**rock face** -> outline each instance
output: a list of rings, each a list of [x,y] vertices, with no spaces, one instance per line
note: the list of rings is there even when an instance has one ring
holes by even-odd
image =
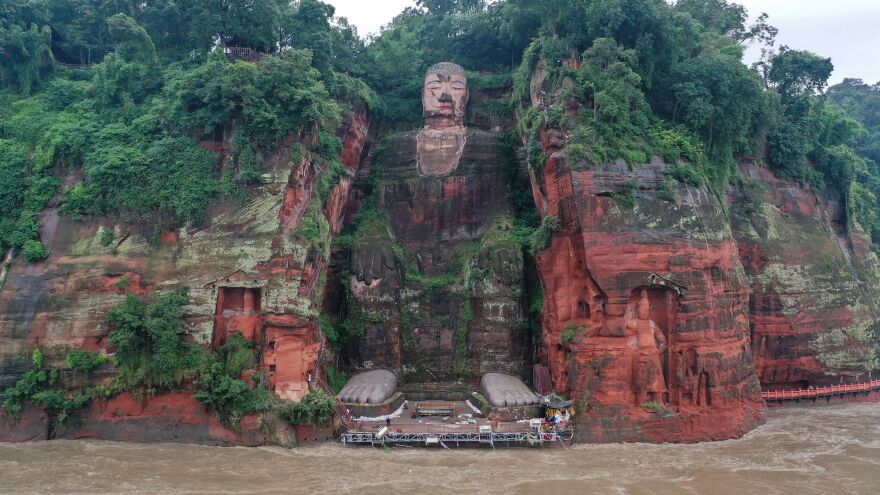
[[[29,351],[39,346],[49,366],[60,366],[67,349],[109,350],[106,313],[130,292],[141,295],[183,286],[190,290],[185,323],[189,340],[217,348],[237,332],[260,347],[260,366],[277,396],[298,401],[321,377],[325,343],[317,321],[322,306],[343,314],[359,339],[345,351],[354,371],[368,371],[354,378],[341,396],[356,402],[384,402],[397,386],[430,394],[448,385],[474,389],[482,376],[487,397],[497,405],[522,406],[533,365],[547,366],[553,390],[574,400],[579,441],[695,441],[738,437],[763,421],[761,388],[797,388],[866,379],[878,365],[880,262],[857,225],[849,229],[839,201],[779,179],[764,168],[741,165],[742,184],[730,189],[726,207],[705,188],[669,182],[666,163],[572,163],[565,151],[565,137],[551,126],[538,129],[545,162],[528,172],[535,208],[550,227],[547,245],[532,260],[514,234],[512,182],[526,175],[499,131],[513,127],[495,112],[464,116],[469,97],[491,110],[506,91],[469,93],[463,68],[441,63],[426,74],[425,128],[386,136],[377,152],[369,154],[367,109],[356,107],[340,132],[344,174],[321,198],[318,185],[331,166],[289,140],[261,158],[267,164],[262,183],[249,189],[245,204],[223,199],[211,206],[205,227],[153,234],[148,226],[73,221],[50,208],[41,214],[42,237],[52,256],[40,264],[12,263],[0,295],[0,389],[12,385],[30,366]],[[0,442],[74,437],[140,441],[181,441],[223,445],[289,444],[330,438],[331,431],[278,425],[264,432],[266,418],[246,417],[239,434],[227,430],[186,390],[137,401],[126,393],[72,413],[66,425],[58,428],[42,409],[27,406],[17,421],[0,413]],[[363,207],[351,245],[349,269],[328,274],[348,279],[325,296],[330,240]],[[542,62],[531,83],[533,107],[559,103],[559,93],[542,74]],[[525,313],[527,297],[539,284],[543,295],[540,330],[534,332]],[[303,239],[297,230],[305,218],[320,227],[319,241]],[[230,161],[228,143],[205,142],[204,146],[219,153],[221,167]],[[101,242],[107,229],[114,233],[110,246]],[[370,181],[363,164],[372,161]],[[565,113],[580,111],[566,103]]]
[[[203,405],[186,393],[173,393],[136,400],[130,394],[125,393],[108,400],[95,402],[86,409],[78,412],[53,434],[56,439],[88,439],[122,441],[149,442],[194,443],[209,445],[243,445],[254,446],[272,442],[261,427],[259,416],[255,415],[242,419],[241,432],[237,434],[226,428],[211,414],[205,414]],[[294,437],[293,427],[286,425],[279,434]]]
[[[792,389],[865,380],[878,365],[877,347],[879,263],[863,234],[856,229],[849,240],[846,235],[846,221],[838,200],[816,194],[796,184],[779,179],[766,169],[751,165],[742,165],[739,173],[748,180],[745,187],[731,192],[732,224],[742,262],[751,280],[750,318],[752,327],[752,346],[756,359],[756,370],[763,386],[768,389]]]
[[[736,245],[721,203],[704,189],[679,184],[671,192],[663,182],[666,165],[658,160],[632,167],[621,160],[608,164],[569,163],[563,141],[553,128],[543,128],[540,137],[546,163],[532,174],[534,199],[541,215],[558,217],[560,227],[537,260],[544,295],[543,330],[539,356],[549,367],[555,391],[575,399],[577,435],[585,441],[692,441],[737,437],[763,421],[763,405],[749,340],[749,282],[740,262]],[[531,89],[541,91],[540,78]],[[540,105],[541,99],[533,94],[533,101]]]
[[[512,210],[508,196],[508,179],[502,158],[502,145],[497,133],[463,127],[463,108],[468,96],[463,68],[451,64],[438,64],[427,71],[423,100],[427,126],[421,130],[386,137],[373,165],[377,179],[373,195],[377,211],[361,226],[352,250],[351,291],[364,332],[359,345],[359,365],[365,368],[380,366],[401,370],[404,381],[443,381],[481,376],[485,372],[502,371],[525,377],[530,369],[530,335],[524,322],[522,307],[524,265],[521,247],[504,233],[509,227]]]
[[[562,152],[556,152],[535,178],[535,193],[546,214],[558,216],[562,226],[537,260],[544,293],[544,306],[541,354],[548,364],[556,392],[570,394],[580,407],[577,418],[582,438],[593,441],[677,440],[690,441],[738,436],[762,421],[762,401],[749,344],[748,281],[740,264],[734,242],[718,201],[704,189],[679,186],[680,203],[671,203],[656,197],[665,164],[655,162],[631,171],[625,163],[583,168],[569,166]],[[632,209],[615,202],[613,194],[622,194],[624,182],[638,181]]]
[[[42,237],[52,255],[41,264],[14,264],[0,294],[0,387],[12,385],[29,366],[26,357],[35,346],[43,350],[49,366],[63,366],[63,356],[69,348],[108,349],[106,313],[129,293],[141,294],[178,287],[188,288],[189,304],[184,308],[187,337],[197,343],[217,347],[238,331],[263,351],[258,371],[266,371],[271,388],[282,398],[298,400],[321,373],[319,361],[323,345],[317,318],[323,293],[323,277],[331,232],[340,231],[344,202],[360,163],[367,136],[368,124],[365,107],[355,108],[340,133],[344,144],[340,159],[347,171],[321,203],[315,187],[330,165],[314,158],[297,143],[282,142],[273,153],[261,157],[267,166],[261,185],[250,188],[245,205],[223,200],[211,206],[205,227],[163,233],[157,243],[147,241],[150,226],[124,226],[101,222],[82,223],[58,215],[53,208],[42,214]],[[127,418],[152,426],[132,429],[124,438],[150,440],[152,434],[137,435],[165,423],[150,422],[151,410],[111,421],[93,407],[80,419],[85,425],[98,420],[101,431],[125,431]],[[186,424],[199,424],[206,432],[219,427],[202,405],[190,399],[185,408]],[[323,243],[315,245],[297,238],[294,231],[307,214],[322,226]],[[179,435],[192,441],[211,441],[212,436],[189,429]],[[105,247],[99,240],[104,229],[114,230],[114,242]],[[221,143],[205,143],[206,147],[224,152],[228,147]],[[217,442],[237,443],[225,437]],[[240,439],[247,444],[263,441]],[[164,406],[156,406],[162,411],[174,411]]]
[[[522,307],[523,261],[519,245],[506,239],[499,230],[511,209],[507,199],[507,184],[500,162],[500,144],[496,135],[478,130],[469,130],[468,141],[455,171],[443,177],[426,177],[417,173],[417,133],[404,133],[385,140],[380,157],[381,177],[376,190],[380,218],[364,226],[352,251],[352,292],[365,316],[364,334],[360,346],[360,359],[364,366],[406,367],[410,374],[423,372],[450,379],[464,372],[508,371],[522,376],[528,371],[529,336],[523,325]]]

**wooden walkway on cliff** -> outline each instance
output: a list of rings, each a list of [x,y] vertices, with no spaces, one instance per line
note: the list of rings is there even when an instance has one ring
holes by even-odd
[[[835,385],[805,389],[772,391],[763,391],[762,396],[766,401],[782,402],[786,401],[815,400],[822,398],[829,399],[835,396],[840,396],[858,394],[866,394],[880,389],[880,380],[873,380],[869,382],[851,384]]]

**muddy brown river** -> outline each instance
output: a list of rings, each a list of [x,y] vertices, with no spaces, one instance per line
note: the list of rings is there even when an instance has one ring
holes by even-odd
[[[335,445],[288,450],[279,448],[226,448],[179,445],[146,445],[81,441],[63,441],[13,445],[0,443],[0,493],[134,493],[193,494],[296,493],[419,494],[423,493],[514,494],[672,494],[683,493],[728,494],[880,494],[880,404],[853,405],[769,410],[767,423],[739,440],[692,445],[580,445],[567,450],[514,448],[445,450],[412,448],[384,449]]]

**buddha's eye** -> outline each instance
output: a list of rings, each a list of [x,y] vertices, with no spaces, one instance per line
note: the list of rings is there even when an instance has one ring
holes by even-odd
[[[441,89],[441,84],[437,82],[432,82],[434,83],[428,83],[426,87],[430,90],[436,90]]]
[[[466,89],[466,87],[464,83],[458,82],[453,82],[451,85],[452,89],[461,90]]]

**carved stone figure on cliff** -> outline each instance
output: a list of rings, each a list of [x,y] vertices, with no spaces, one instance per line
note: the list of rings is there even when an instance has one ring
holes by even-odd
[[[425,77],[422,99],[425,126],[418,136],[418,166],[420,174],[428,176],[444,176],[456,170],[466,143],[467,130],[464,124],[464,117],[469,96],[466,73],[461,66],[448,62],[441,62],[429,68]]]
[[[376,208],[375,215],[360,223],[351,251],[350,315],[358,315],[364,326],[357,340],[356,366],[366,369],[380,367],[395,370],[407,386],[423,382],[452,383],[464,376],[473,379],[486,373],[502,373],[521,378],[529,376],[533,337],[523,315],[524,268],[521,246],[504,233],[511,228],[510,176],[503,157],[506,150],[498,132],[487,131],[481,123],[465,127],[469,94],[467,73],[460,65],[444,62],[432,66],[425,74],[422,96],[424,122],[419,128],[384,137],[377,159],[382,171],[368,193]],[[481,93],[481,100],[493,96]]]
[[[650,304],[647,289],[642,289],[638,300],[636,315],[629,320],[626,325],[629,334],[635,336],[634,345],[636,349],[633,365],[633,379],[637,396],[638,405],[650,401],[664,402],[667,390],[661,363],[661,359],[666,349],[666,339],[659,327],[650,317]]]

